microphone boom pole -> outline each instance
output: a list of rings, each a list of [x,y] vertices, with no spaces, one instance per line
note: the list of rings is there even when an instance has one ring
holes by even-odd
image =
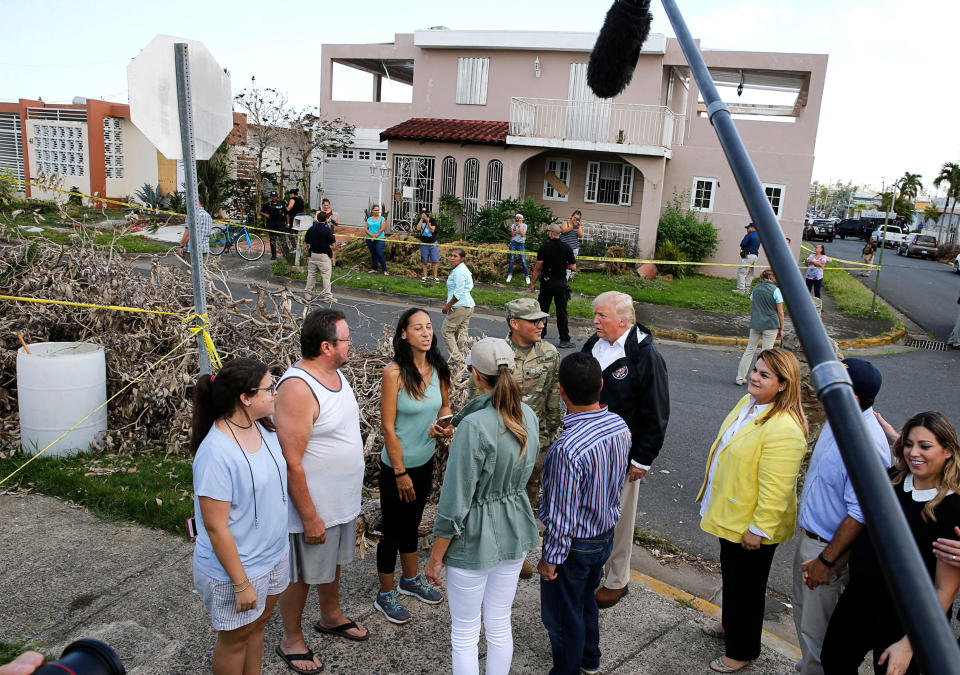
[[[791,255],[781,230],[725,103],[721,100],[711,76],[674,0],[661,0],[706,104],[708,114],[782,290],[799,337],[811,366],[811,382],[824,406],[861,505],[879,561],[922,671],[926,673],[960,675],[960,651],[884,469],[877,458],[846,370],[835,358],[824,329]]]

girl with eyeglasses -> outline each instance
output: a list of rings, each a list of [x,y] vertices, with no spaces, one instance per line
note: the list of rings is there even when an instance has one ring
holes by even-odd
[[[201,375],[195,386],[191,449],[194,454],[194,502],[197,525],[197,538],[194,553],[194,583],[211,615],[213,626],[218,632],[211,668],[216,675],[260,671],[265,627],[280,594],[289,583],[286,466],[270,416],[274,413],[275,387],[267,367],[258,361],[242,358],[228,361],[216,375]]]

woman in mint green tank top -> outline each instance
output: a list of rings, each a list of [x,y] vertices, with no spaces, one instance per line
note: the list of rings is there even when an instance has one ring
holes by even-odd
[[[410,595],[429,604],[438,604],[442,599],[440,593],[431,587],[418,572],[418,531],[425,504],[433,483],[433,460],[437,438],[452,436],[453,430],[447,419],[444,425],[438,424],[438,418],[451,415],[449,403],[450,372],[438,349],[430,317],[423,309],[411,308],[400,317],[393,340],[394,360],[383,370],[381,416],[384,442],[379,483],[384,534],[377,547],[377,563],[381,589],[373,605],[393,623],[407,623],[411,616],[399,602],[398,594]],[[401,561],[402,578],[394,589],[394,575],[398,552]]]

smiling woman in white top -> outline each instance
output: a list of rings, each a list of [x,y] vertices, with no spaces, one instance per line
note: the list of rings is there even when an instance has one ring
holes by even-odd
[[[748,392],[726,418],[708,455],[705,478],[697,498],[701,505],[701,529],[719,537],[723,588],[723,622],[703,629],[708,635],[726,640],[725,655],[710,663],[711,669],[718,672],[732,672],[741,669],[760,655],[766,584],[776,546],[793,537],[797,508],[796,484],[801,462],[806,450],[807,422],[801,405],[799,365],[792,353],[780,348],[762,351],[749,377]]]
[[[260,671],[265,627],[280,593],[288,585],[288,564],[286,464],[270,419],[274,411],[275,386],[266,365],[251,359],[237,359],[227,362],[216,375],[201,375],[195,388],[192,436],[195,511],[197,519],[197,537],[194,555],[194,581],[218,633],[211,667],[216,675]]]

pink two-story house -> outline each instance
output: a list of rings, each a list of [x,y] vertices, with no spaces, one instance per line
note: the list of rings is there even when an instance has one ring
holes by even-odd
[[[478,208],[511,197],[531,197],[564,219],[575,209],[582,210],[588,237],[603,231],[605,239],[629,240],[645,258],[653,256],[660,213],[676,193],[692,208],[702,211],[720,231],[721,245],[713,261],[736,262],[739,243],[749,217],[677,41],[654,33],[645,43],[631,84],[615,99],[597,99],[586,84],[587,64],[597,33],[450,30],[441,28],[396,35],[394,44],[323,45],[321,110],[329,117],[341,117],[357,126],[357,151],[348,160],[388,166],[392,174],[382,191],[394,230],[405,230],[419,207],[436,209],[440,194],[453,194],[465,202],[465,229]],[[737,125],[783,229],[798,251],[814,157],[814,149],[827,61],[827,55],[720,51],[704,51],[705,60],[737,121]],[[334,63],[367,72],[374,80],[370,102],[333,100]],[[384,78],[412,85],[411,102],[385,103],[379,94]],[[324,167],[327,175],[350,170],[340,158]],[[710,268],[708,273],[731,274],[732,268]]]

